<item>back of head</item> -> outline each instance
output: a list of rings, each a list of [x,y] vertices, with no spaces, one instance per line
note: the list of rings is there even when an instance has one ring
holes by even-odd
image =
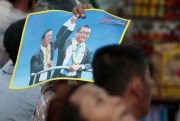
[[[8,1],[13,4],[18,0],[8,0]]]
[[[70,91],[66,94],[66,96],[62,98],[60,95],[58,95],[53,99],[52,99],[48,108],[48,115],[46,120],[49,121],[83,121],[85,120],[81,119],[80,110],[78,106],[79,105],[73,104],[75,103],[70,102],[70,97],[75,91],[78,87],[79,86],[73,86]]]
[[[17,57],[18,52],[21,39],[21,37],[23,29],[25,23],[25,19],[21,19],[23,20],[20,20],[16,22],[9,26],[5,33],[4,38],[4,46],[6,50],[9,54],[9,55],[12,60],[14,65],[15,65]]]
[[[95,53],[92,65],[93,67],[93,71],[95,83],[97,85],[104,88],[105,89],[111,94],[116,95],[120,95],[122,96],[126,89],[130,80],[133,76],[138,76],[142,78],[145,72],[146,65],[142,55],[140,52],[140,50],[135,47],[131,46],[109,45],[111,46],[108,46],[101,48]]]
[[[50,10],[63,10],[71,12],[74,6],[75,8],[76,4],[75,0],[39,0],[35,8],[35,11],[39,11]]]
[[[8,0],[13,6],[13,8],[17,9],[24,13],[27,13],[32,12],[34,8],[37,1],[38,0],[22,0],[24,1],[20,0]],[[17,14],[21,14],[23,13],[19,13]],[[15,13],[17,13],[16,11]]]

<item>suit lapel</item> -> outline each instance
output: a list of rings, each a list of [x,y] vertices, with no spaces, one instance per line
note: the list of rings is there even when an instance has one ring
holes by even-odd
[[[54,47],[53,43],[50,43],[51,49],[51,60],[53,60],[54,54]]]
[[[81,63],[84,63],[85,57],[86,59],[87,51],[87,47],[86,47],[84,55]]]
[[[42,50],[40,48],[40,63],[43,63],[44,62],[44,58]]]

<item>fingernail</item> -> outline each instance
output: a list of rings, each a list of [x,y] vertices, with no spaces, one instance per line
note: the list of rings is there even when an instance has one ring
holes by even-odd
[[[85,17],[85,14],[80,15],[83,17]]]
[[[79,17],[81,15],[77,14],[76,13],[76,17]]]

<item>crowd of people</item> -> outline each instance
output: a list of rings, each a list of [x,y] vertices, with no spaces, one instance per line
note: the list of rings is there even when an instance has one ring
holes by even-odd
[[[150,106],[152,85],[151,79],[148,66],[140,50],[136,46],[122,45],[110,45],[98,49],[95,53],[92,64],[94,80],[94,83],[90,83],[81,81],[69,80],[53,80],[44,84],[40,84],[31,88],[20,90],[12,90],[8,88],[16,60],[22,33],[25,22],[25,18],[15,22],[8,27],[4,35],[4,46],[9,55],[10,59],[3,67],[0,71],[0,120],[5,121],[73,121],[137,121],[147,114]],[[54,0],[53,2],[50,0],[40,0],[38,1],[34,1],[31,7],[34,11],[38,11],[52,9],[57,9],[61,10],[72,11],[77,18],[81,17],[85,17],[84,9],[94,8],[89,4],[80,4],[79,1],[71,0]]]

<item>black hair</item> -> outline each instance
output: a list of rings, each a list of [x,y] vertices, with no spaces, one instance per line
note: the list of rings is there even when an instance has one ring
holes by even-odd
[[[77,30],[77,32],[80,32],[81,28],[84,28],[82,27],[90,29],[91,28],[87,25],[83,25],[85,26],[80,26]]]
[[[18,52],[21,39],[21,37],[23,29],[25,23],[25,19],[21,19],[23,20],[20,20],[10,25],[7,29],[5,33],[3,43],[4,41],[4,46],[6,50],[9,54],[10,58],[12,59],[14,65],[15,65],[17,57]]]
[[[7,0],[11,3],[13,4],[18,1],[16,0]]]
[[[80,107],[74,103],[73,104],[70,100],[70,96],[78,89],[78,86],[74,86],[70,88],[72,89],[67,93],[66,97],[63,97],[63,98],[59,96],[57,96],[53,99],[51,101],[49,106],[48,107],[48,113],[46,121],[85,121],[85,119],[81,116],[80,111]]]
[[[53,30],[51,29],[47,29],[42,36],[42,39],[44,39],[46,35],[47,32],[48,34],[48,32]]]
[[[130,80],[133,76],[138,76],[143,79],[146,67],[146,64],[142,55],[139,49],[133,46],[109,45],[111,46],[109,46],[103,47],[97,50],[97,51],[94,56],[93,62],[92,62],[94,78],[95,84],[105,89],[111,94],[116,95],[120,95],[122,96],[126,89]]]
[[[33,7],[33,1],[32,0],[28,0],[28,10],[31,10]],[[34,1],[37,3],[37,0]]]
[[[50,4],[48,4],[48,9],[59,10],[63,10],[71,12],[72,10],[76,5],[76,4],[75,0],[48,0],[46,1]]]
[[[68,80],[51,80],[53,81],[46,82],[42,88],[41,89],[41,93],[44,94],[48,91],[54,91],[53,86],[54,88],[54,85],[58,82],[65,83],[63,84],[68,83]]]
[[[31,0],[26,1],[28,2],[28,9],[31,10],[33,6],[33,1]],[[15,4],[18,0],[8,0],[11,4]],[[38,0],[35,0],[36,3]]]
[[[23,20],[20,20],[10,25],[7,29],[5,33],[3,43],[4,41],[4,46],[6,50],[9,54],[9,55],[12,60],[14,65],[15,65],[16,61],[19,48],[20,43],[23,30],[23,29],[25,22],[26,19],[21,19]],[[53,30],[49,29],[43,34],[42,38],[44,38],[46,33]]]

